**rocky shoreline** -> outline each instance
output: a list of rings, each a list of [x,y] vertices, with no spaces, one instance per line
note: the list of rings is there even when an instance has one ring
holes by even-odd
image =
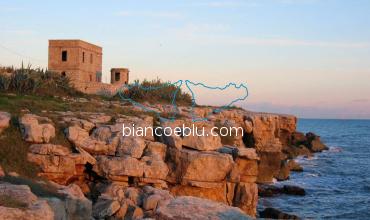
[[[127,115],[87,112],[68,112],[46,111],[37,115],[26,111],[18,117],[19,127],[24,141],[29,144],[28,161],[37,164],[40,170],[38,175],[52,184],[59,197],[48,197],[36,196],[31,189],[21,184],[15,185],[8,182],[11,173],[3,173],[3,179],[0,183],[0,196],[12,196],[25,202],[25,208],[13,208],[0,205],[1,210],[0,218],[17,219],[37,219],[42,215],[44,219],[139,219],[143,218],[164,219],[239,219],[257,217],[257,208],[258,196],[269,196],[282,193],[304,195],[304,190],[290,186],[275,188],[266,185],[276,180],[283,181],[288,179],[291,171],[301,172],[302,168],[293,160],[298,156],[310,156],[327,148],[314,133],[303,134],[295,130],[297,121],[295,116],[252,112],[241,109],[230,109],[215,113],[211,107],[197,107],[193,109],[186,107],[179,107],[180,118],[171,122],[148,115],[139,108],[114,101],[101,101],[102,105],[114,105],[130,110],[133,114]],[[207,133],[212,126],[228,126],[243,127],[244,135],[226,139],[219,136],[198,136],[180,137],[175,135],[163,137],[149,135],[142,137],[122,136],[122,125],[175,127],[181,124],[192,124],[193,113],[200,117],[206,117],[208,121],[194,122],[195,126],[204,127]],[[56,135],[56,128],[63,128],[64,137],[70,146],[51,143]],[[268,218],[297,217],[278,213],[272,209],[266,209],[258,216]],[[0,132],[10,126],[11,113],[0,112]],[[168,108],[158,105],[145,104],[150,108],[166,113]],[[83,102],[87,100],[74,98],[73,102]],[[43,213],[38,212],[42,206]]]

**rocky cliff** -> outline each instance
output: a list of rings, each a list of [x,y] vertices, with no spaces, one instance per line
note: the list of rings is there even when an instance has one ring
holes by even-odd
[[[230,109],[222,111],[215,111],[208,107],[179,107],[179,119],[169,121],[147,114],[140,109],[119,103],[102,101],[102,105],[118,105],[122,108],[130,109],[134,114],[129,115],[86,112],[68,112],[46,111],[38,115],[27,113],[20,115],[18,120],[23,139],[30,144],[27,159],[40,167],[39,176],[58,184],[60,191],[72,186],[81,192],[67,202],[54,202],[49,199],[44,205],[53,210],[75,210],[75,212],[54,212],[52,219],[57,215],[63,217],[55,219],[79,219],[67,217],[68,213],[79,213],[84,216],[91,215],[96,219],[137,219],[145,217],[160,219],[202,219],[206,216],[212,216],[212,219],[222,219],[255,217],[258,198],[258,184],[288,179],[290,170],[296,169],[291,160],[298,155],[307,155],[325,149],[318,136],[311,133],[305,135],[296,131],[297,120],[295,116],[251,112],[241,109]],[[135,127],[176,127],[183,124],[205,128],[205,133],[209,135],[211,127],[242,127],[244,135],[233,135],[226,138],[221,136],[178,136],[174,134],[168,136],[148,135],[142,137],[122,136],[122,126],[131,127],[134,123]],[[50,143],[55,137],[55,127],[63,127],[65,137],[72,146]],[[0,131],[9,126],[10,114],[0,113]],[[193,114],[207,118],[207,121],[192,122]],[[148,105],[148,107],[166,113],[166,108]],[[35,209],[27,208],[22,215],[26,216]],[[38,198],[34,198],[32,204],[26,207],[33,207]]]

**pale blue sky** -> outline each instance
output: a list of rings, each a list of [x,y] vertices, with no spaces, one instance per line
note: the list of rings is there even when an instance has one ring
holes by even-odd
[[[250,95],[247,101],[239,104],[253,110],[293,113],[301,117],[330,118],[370,118],[370,0],[249,0],[139,1],[121,1],[117,0],[103,1],[33,1],[1,0],[0,5],[0,65],[19,65],[22,60],[43,67],[47,67],[47,39],[81,39],[103,46],[103,64],[106,75],[111,67],[129,67],[131,71],[131,79],[153,78],[158,77],[167,80],[187,79],[207,83],[211,85],[223,85],[229,82],[248,83]],[[204,92],[199,99],[206,104],[219,104],[224,101]]]

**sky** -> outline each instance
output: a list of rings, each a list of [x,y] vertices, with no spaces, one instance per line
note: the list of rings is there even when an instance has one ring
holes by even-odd
[[[232,82],[239,84],[244,82],[248,87],[249,95],[247,99],[236,104],[251,110],[292,114],[305,118],[348,118],[353,119],[370,118],[370,1],[364,0],[193,0],[182,1],[168,0],[129,0],[81,1],[77,0],[51,1],[34,1],[0,0],[0,66],[19,66],[21,62],[30,63],[35,67],[47,67],[47,55],[48,39],[81,39],[103,47],[103,67],[104,81],[109,81],[109,70],[113,67],[128,67],[130,71],[130,80],[159,78],[168,81],[187,80],[204,83],[211,86],[222,86]],[[229,91],[220,96],[206,90],[197,95],[199,104],[214,104],[221,105],[229,102],[236,93]]]

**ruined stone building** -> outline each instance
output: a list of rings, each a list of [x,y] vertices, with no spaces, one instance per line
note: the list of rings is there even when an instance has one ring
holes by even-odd
[[[123,84],[127,84],[129,77],[129,70],[126,68],[111,68],[111,84],[102,83],[102,47],[80,40],[49,40],[48,69],[61,74],[71,79],[71,81],[76,88],[81,91],[87,93],[97,93],[104,90],[114,93]]]

